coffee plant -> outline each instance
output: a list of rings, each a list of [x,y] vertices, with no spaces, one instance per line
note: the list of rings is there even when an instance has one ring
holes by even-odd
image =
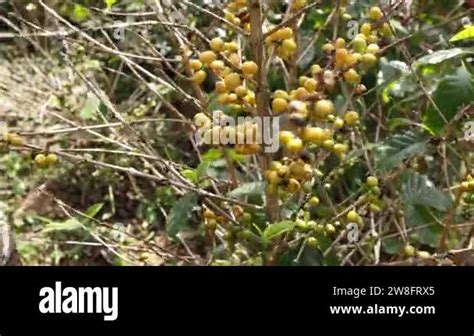
[[[0,114],[2,122],[1,182],[20,257],[25,264],[204,265],[364,265],[397,264],[460,265],[468,263],[455,257],[474,248],[474,155],[474,97],[472,1],[232,0],[217,1],[121,0],[59,2],[43,0],[31,2],[19,0],[0,5],[1,44],[0,77]]]

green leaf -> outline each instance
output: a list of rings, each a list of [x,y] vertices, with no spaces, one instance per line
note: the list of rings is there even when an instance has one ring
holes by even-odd
[[[293,221],[283,221],[278,223],[277,223],[267,226],[263,233],[263,237],[265,241],[270,241],[280,235],[286,232],[290,231],[294,228],[295,224]]]
[[[417,68],[424,65],[435,65],[454,58],[469,54],[469,50],[458,48],[451,49],[443,50],[436,51],[432,53],[422,57],[413,63],[412,67]]]
[[[424,135],[415,133],[408,130],[406,133],[396,134],[387,139],[376,151],[376,167],[383,170],[388,170],[399,166],[402,161],[424,152],[426,145],[426,138]]]
[[[181,174],[188,180],[193,183],[196,183],[197,181],[197,174],[196,170],[192,169],[185,169],[181,171]]]
[[[202,155],[202,159],[205,161],[214,161],[223,157],[223,154],[221,150],[216,148],[213,148],[209,150],[204,154]]]
[[[180,232],[184,230],[189,227],[192,212],[195,206],[197,205],[198,197],[195,193],[188,193],[182,197],[179,201],[177,201],[171,210],[169,216],[167,226],[167,231],[168,235],[174,238]]]
[[[85,7],[78,4],[74,4],[74,7],[72,13],[72,19],[77,22],[79,22],[83,21],[89,17],[89,12],[88,8]]]
[[[210,162],[208,161],[202,161],[204,162],[200,163],[196,169],[197,177],[198,180],[204,178],[202,177],[206,177],[208,174],[208,170],[210,167]]]
[[[430,207],[440,210],[446,210],[451,206],[452,200],[447,194],[437,189],[431,181],[424,175],[419,175],[411,171],[402,173],[401,178],[401,197],[404,203],[405,204],[418,205]]]
[[[65,231],[71,232],[79,229],[82,228],[81,223],[75,218],[71,218],[67,220],[62,222],[57,222],[53,221],[48,223],[43,230],[44,233],[54,232]]]
[[[263,182],[249,182],[251,183],[246,183],[235,189],[231,191],[228,195],[230,197],[237,198],[241,197],[246,196],[260,195],[263,194],[265,187],[265,183]]]
[[[110,10],[112,7],[117,1],[118,0],[104,0],[104,2],[108,10]]]
[[[439,83],[437,88],[432,95],[434,101],[442,113],[444,118],[440,116],[439,112],[431,105],[423,117],[423,122],[433,133],[438,134],[443,128],[446,123],[444,119],[448,122],[452,120],[461,107],[461,106],[471,104],[474,102],[474,77],[464,65],[462,65],[455,70],[455,72],[444,77]]]
[[[104,203],[96,203],[88,208],[85,212],[85,213],[87,216],[92,218],[96,216],[102,208],[104,205]]]
[[[80,118],[84,120],[88,120],[93,119],[96,115],[97,109],[99,108],[101,101],[96,97],[92,95],[87,98],[85,103],[79,114]]]
[[[392,238],[387,238],[382,240],[382,247],[385,253],[392,255],[399,254],[403,246],[403,243],[399,237],[390,237]]]
[[[449,42],[451,42],[451,43],[474,38],[474,26],[472,25],[467,25],[463,30],[459,32],[450,39]]]

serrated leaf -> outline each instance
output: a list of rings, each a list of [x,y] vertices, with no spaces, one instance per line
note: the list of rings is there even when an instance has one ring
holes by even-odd
[[[464,29],[453,36],[453,37],[448,41],[452,43],[468,39],[473,39],[474,37],[474,27],[473,25],[469,25],[464,27]]]
[[[452,120],[462,105],[472,104],[474,101],[474,77],[464,65],[462,65],[455,70],[455,72],[444,77],[439,83],[437,88],[432,95],[434,101],[444,117],[444,119],[435,108],[431,105],[423,117],[424,124],[435,134],[439,133],[443,128],[446,123]]]
[[[180,232],[188,228],[190,223],[191,215],[194,208],[197,205],[198,197],[195,193],[188,193],[182,197],[179,201],[177,201],[171,210],[168,219],[167,227],[167,231],[168,235],[174,238]]]
[[[101,102],[97,97],[90,95],[86,100],[82,109],[81,110],[79,114],[80,118],[86,120],[93,119],[96,115],[97,110],[99,107]]]
[[[399,166],[402,161],[424,152],[426,145],[426,138],[424,135],[415,133],[408,130],[406,133],[396,134],[388,138],[376,151],[376,167],[383,170],[388,170]]]
[[[263,182],[249,182],[251,183],[246,183],[242,185],[231,191],[228,195],[230,197],[237,198],[245,196],[262,195],[265,189],[265,183]]]
[[[278,223],[277,223],[267,226],[263,233],[263,237],[265,241],[270,241],[275,238],[284,233],[290,231],[294,228],[295,224],[293,221],[283,221]]]
[[[420,175],[410,171],[402,173],[401,178],[401,197],[405,205],[418,205],[430,207],[440,210],[447,210],[451,205],[452,201],[451,197],[437,189],[433,183],[424,175]]]
[[[453,58],[459,57],[465,55],[469,53],[469,51],[464,49],[458,48],[451,48],[453,49],[442,50],[436,51],[432,53],[422,57],[413,63],[412,67],[417,68],[424,65],[435,65],[443,62]]]

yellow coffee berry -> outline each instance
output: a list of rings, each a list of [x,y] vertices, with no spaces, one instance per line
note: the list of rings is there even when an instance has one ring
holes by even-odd
[[[290,38],[290,39],[284,39],[281,46],[284,51],[289,54],[293,54],[297,49],[297,45],[294,39]]]
[[[330,114],[334,113],[335,109],[334,104],[329,100],[320,100],[315,104],[314,109],[314,113],[316,117],[321,119],[326,117]]]
[[[367,42],[371,44],[373,43],[377,43],[379,42],[379,38],[376,34],[372,34],[368,37],[367,38]]]
[[[369,68],[375,65],[378,61],[377,57],[373,54],[371,53],[367,53],[361,56],[361,63],[368,68]]]
[[[331,43],[327,43],[325,44],[324,44],[322,48],[324,52],[329,53],[333,52],[335,50],[335,46]]]
[[[383,24],[381,28],[381,35],[385,38],[390,38],[394,35],[393,34],[392,30],[389,24],[385,22]]]
[[[228,90],[233,91],[239,86],[241,85],[241,81],[240,76],[236,73],[231,73],[226,76],[225,75],[224,81],[225,85]]]
[[[368,52],[366,53],[377,54],[380,50],[380,49],[378,45],[374,43],[370,44],[369,44],[366,51]]]
[[[237,51],[239,48],[238,44],[235,42],[234,41],[230,42],[224,43],[224,49],[228,51],[233,52]]]
[[[214,60],[216,61],[211,62],[209,66],[212,70],[214,73],[218,74],[222,73],[222,72],[225,68],[225,64],[223,61],[219,60]]]
[[[203,218],[208,219],[215,219],[216,217],[215,213],[211,210],[210,209],[206,209],[203,213]]]
[[[367,47],[367,43],[366,39],[359,36],[359,37],[354,38],[353,42],[352,40],[352,45],[355,51],[359,53],[361,53],[365,52]]]
[[[227,92],[227,89],[224,82],[222,81],[218,81],[220,82],[216,82],[215,87],[217,93],[223,93]]]
[[[361,78],[360,76],[355,69],[350,69],[344,73],[344,78],[348,83],[352,84],[356,84],[360,83]]]
[[[359,120],[359,114],[355,111],[349,111],[344,115],[344,119],[347,124],[352,126],[353,125],[357,124]]]
[[[229,94],[227,93],[222,93],[218,95],[217,98],[218,103],[219,103],[223,105],[227,104],[229,100]]]
[[[273,95],[274,98],[280,98],[285,100],[289,100],[290,98],[287,92],[283,90],[276,90]]]
[[[370,188],[374,188],[374,187],[378,186],[378,179],[374,176],[369,176],[366,181],[366,183]]]
[[[299,191],[301,187],[300,183],[295,179],[294,178],[290,178],[288,182],[288,187],[287,187],[289,192],[291,193],[295,193]]]
[[[46,168],[48,165],[46,158],[47,157],[43,154],[37,154],[34,160],[36,164],[39,168]]]
[[[57,155],[53,153],[49,153],[46,157],[46,162],[48,166],[51,166],[57,163],[58,159]]]
[[[293,0],[292,7],[293,10],[298,10],[302,8],[307,4],[307,0]]]
[[[307,127],[303,130],[302,135],[303,139],[306,141],[320,145],[327,139],[326,134],[322,128],[318,127]]]
[[[335,41],[334,45],[336,49],[345,48],[346,46],[346,42],[343,38],[339,38]]]
[[[208,65],[217,59],[217,56],[213,51],[209,50],[201,53],[200,52],[199,59],[203,64]]]
[[[256,63],[252,61],[247,61],[249,62],[244,62],[241,69],[243,74],[247,76],[252,76],[256,74],[258,70],[258,67]]]
[[[306,80],[304,84],[304,88],[310,93],[312,93],[316,91],[318,87],[318,82],[313,78],[309,78],[311,79]]]
[[[337,117],[334,121],[333,123],[335,128],[339,129],[343,127],[344,125],[344,120],[339,117]]]
[[[372,25],[369,23],[364,23],[361,27],[360,29],[361,33],[367,37],[371,35],[372,31]]]
[[[192,70],[196,71],[201,69],[202,67],[202,62],[199,60],[195,59],[191,59],[189,62],[189,65]]]
[[[295,136],[292,132],[288,131],[281,131],[279,134],[279,139],[280,143],[286,146],[289,142],[291,140],[295,138]]]
[[[322,69],[320,65],[319,64],[315,64],[311,66],[311,73],[314,77],[315,76],[321,73],[322,71]]]
[[[8,133],[7,135],[7,139],[8,143],[14,146],[20,146],[23,144],[23,140],[18,134],[12,133]]]
[[[293,30],[289,27],[285,27],[275,32],[273,37],[276,39],[284,40],[289,39],[293,37]]]
[[[288,101],[282,98],[275,98],[272,102],[272,111],[277,114],[278,114],[282,113],[286,111],[288,107]]]
[[[349,222],[353,222],[356,223],[359,221],[359,214],[354,210],[352,210],[347,213],[346,217]]]
[[[213,38],[210,42],[210,46],[213,51],[217,52],[221,52],[224,48],[224,42],[221,38],[217,37],[215,38]]]
[[[311,206],[318,206],[320,203],[320,201],[318,197],[314,196],[309,199],[308,204]]]
[[[230,93],[228,96],[228,100],[227,98],[228,103],[234,103],[238,100],[238,96],[234,93]]]
[[[416,254],[416,256],[422,259],[430,259],[431,257],[430,253],[426,251],[417,251]]]
[[[228,58],[229,60],[232,65],[238,68],[239,66],[240,68],[241,59],[238,53],[233,53],[228,56]]]
[[[371,7],[369,11],[369,16],[372,20],[376,21],[380,20],[383,16],[383,14],[380,8],[375,6],[376,7]]]
[[[278,184],[280,180],[280,178],[277,172],[272,170],[267,172],[266,177],[267,181],[272,184]]]
[[[256,104],[256,100],[255,93],[252,91],[251,91],[242,99],[246,102],[251,105],[255,105]]]
[[[197,84],[199,85],[203,83],[206,79],[207,78],[207,74],[204,70],[200,70],[194,74],[192,78],[192,81]]]
[[[337,143],[336,143],[333,148],[334,153],[337,155],[342,155],[346,153],[347,151],[347,146],[345,144]]]
[[[293,138],[287,142],[286,147],[290,152],[299,152],[301,151],[303,147],[303,143],[301,139],[297,138]]]
[[[335,64],[336,68],[343,68],[345,64],[348,53],[347,49],[343,48],[339,49],[336,49],[335,58]]]
[[[411,245],[407,244],[404,248],[403,250],[403,254],[408,257],[412,257],[415,256],[416,252],[416,248]]]
[[[242,86],[238,86],[235,90],[235,94],[236,93],[238,97],[242,98],[246,96],[248,92],[248,89],[246,87],[241,85]]]

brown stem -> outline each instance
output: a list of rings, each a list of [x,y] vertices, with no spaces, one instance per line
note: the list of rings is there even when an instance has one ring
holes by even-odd
[[[261,118],[267,117],[271,117],[271,113],[269,109],[269,100],[267,83],[266,60],[264,45],[261,41],[263,41],[263,34],[262,30],[263,22],[261,1],[257,0],[247,0],[250,15],[251,35],[251,43],[254,54],[255,61],[259,67],[256,77],[256,92],[257,112]],[[272,193],[266,192],[266,210],[267,216],[271,223],[279,220],[279,211],[278,198]],[[260,168],[262,172],[266,171],[270,166],[273,157],[267,153],[263,153],[259,155]],[[262,122],[262,127],[270,127],[272,126]],[[262,132],[271,132],[270,128],[266,130],[262,129]]]

